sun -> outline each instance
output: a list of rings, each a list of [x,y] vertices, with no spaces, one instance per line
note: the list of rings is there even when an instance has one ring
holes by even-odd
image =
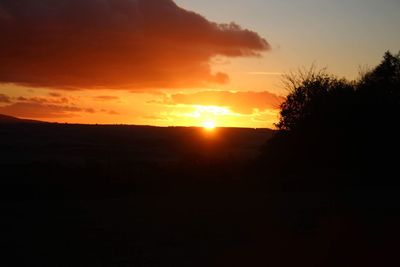
[[[210,131],[215,129],[216,127],[216,125],[214,121],[208,120],[209,121],[205,121],[203,124],[204,129],[205,129]]]

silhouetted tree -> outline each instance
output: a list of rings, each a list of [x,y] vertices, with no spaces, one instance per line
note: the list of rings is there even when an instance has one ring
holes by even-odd
[[[337,188],[366,186],[370,187],[383,186],[392,186],[398,183],[390,173],[397,172],[396,155],[400,148],[399,142],[400,130],[400,54],[394,55],[387,51],[382,61],[377,67],[367,72],[357,81],[350,81],[343,79],[339,79],[322,71],[308,70],[286,76],[286,82],[289,92],[285,102],[281,105],[280,120],[277,124],[278,132],[268,143],[264,150],[262,162],[267,164],[269,172],[273,172],[281,177],[279,181],[294,187],[304,186],[311,187]]]
[[[378,127],[384,131],[395,130],[398,128],[398,120],[400,113],[400,54],[394,55],[389,52],[386,52],[382,62],[374,69],[363,75],[358,83],[357,88],[358,97],[364,109],[364,112],[373,111],[372,118],[378,126]]]
[[[296,74],[291,74],[286,76],[286,86],[290,93],[287,97],[285,102],[281,105],[280,120],[276,126],[282,131],[294,131],[305,127],[309,127],[316,124],[320,127],[327,122],[328,117],[339,111],[335,109],[338,102],[349,99],[354,91],[354,85],[343,79],[339,79],[326,73],[325,71],[316,72],[313,67],[307,71],[300,71]]]
[[[361,77],[359,85],[361,89],[366,90],[366,88],[379,88],[384,90],[388,90],[386,93],[399,95],[400,75],[400,52],[396,55],[394,55],[388,51],[385,54],[381,63],[374,69],[366,73]]]

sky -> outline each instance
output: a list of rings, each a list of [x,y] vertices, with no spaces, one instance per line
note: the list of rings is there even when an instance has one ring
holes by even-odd
[[[360,69],[376,66],[387,49],[397,53],[400,49],[400,38],[397,27],[400,23],[400,2],[396,0],[373,1],[369,0],[201,0],[34,0],[0,0],[0,113],[25,118],[57,122],[100,124],[128,124],[166,126],[201,126],[211,122],[218,126],[263,128],[270,127],[278,120],[279,107],[287,93],[282,84],[282,74],[315,65],[341,77],[356,79]]]

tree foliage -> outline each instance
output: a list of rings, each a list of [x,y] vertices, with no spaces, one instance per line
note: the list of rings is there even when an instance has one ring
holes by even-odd
[[[324,70],[316,72],[312,67],[309,71],[304,71],[300,70],[297,74],[290,74],[285,77],[286,81],[286,86],[290,93],[287,97],[285,102],[281,105],[280,120],[277,125],[278,129],[285,131],[289,131],[310,126],[310,124],[323,124],[326,118],[335,110],[329,110],[336,107],[333,104],[340,99],[344,99],[350,96],[354,89],[354,85],[345,80],[337,78],[328,74]]]
[[[367,118],[368,114],[357,114],[359,117],[355,118],[356,113],[361,110],[368,111],[375,111],[386,118],[399,115],[394,110],[390,110],[395,113],[380,114],[390,108],[399,109],[400,99],[400,53],[396,55],[386,52],[382,61],[377,67],[363,75],[359,81],[352,82],[344,79],[340,79],[327,73],[323,70],[317,72],[314,67],[307,71],[300,71],[294,74],[290,74],[285,77],[285,84],[289,91],[286,101],[281,105],[280,120],[276,127],[282,131],[292,131],[308,127],[316,127],[320,128],[330,124],[336,127],[341,125],[350,118],[364,121],[363,116]]]
[[[341,79],[329,74],[324,70],[317,72],[314,68],[285,76],[286,86],[289,90],[289,94],[281,107],[280,120],[277,124],[278,132],[268,143],[264,150],[263,159],[268,164],[270,172],[274,172],[286,177],[297,177],[302,183],[315,185],[321,183],[325,185],[362,184],[367,185],[378,184],[382,185],[393,184],[390,173],[397,172],[397,154],[400,148],[400,53],[395,55],[387,51],[381,63],[371,70],[365,73],[356,81]]]

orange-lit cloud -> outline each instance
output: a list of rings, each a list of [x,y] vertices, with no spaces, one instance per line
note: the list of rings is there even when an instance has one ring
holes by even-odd
[[[62,97],[62,96],[53,98],[43,97],[25,97],[21,96],[17,98],[18,101],[23,102],[27,102],[43,104],[65,104],[69,103],[70,100],[66,97]]]
[[[10,97],[6,95],[2,94],[0,94],[0,103],[10,103],[11,101]]]
[[[110,115],[119,115],[121,114],[113,110],[101,109],[101,112],[106,113]]]
[[[54,97],[61,97],[62,95],[58,93],[51,92],[47,95]]]
[[[16,102],[9,105],[0,107],[0,113],[18,117],[27,118],[65,118],[77,116],[77,115],[82,112],[92,113],[96,112],[92,109],[85,109],[69,105],[62,105],[48,104],[36,102]]]
[[[16,97],[11,97],[0,93],[0,102],[4,104],[0,108],[0,114],[5,114],[13,116],[25,118],[46,119],[69,118],[84,115],[82,114],[106,113],[112,115],[118,114],[117,112],[108,109],[104,109],[97,111],[95,109],[88,107],[83,107],[71,101],[72,98],[65,97],[61,95],[50,93],[49,96],[44,96],[26,97],[22,96]],[[5,101],[1,101],[3,97]]]
[[[119,97],[115,96],[98,96],[94,97],[94,100],[101,101],[114,101],[119,100]]]
[[[195,93],[187,94],[182,93],[178,94],[166,95],[160,103],[171,105],[177,105],[181,104],[188,105],[213,106],[220,107],[226,107],[235,113],[244,114],[252,114],[255,110],[262,111],[269,109],[278,109],[284,98],[282,97],[267,91],[259,92],[241,92],[219,91],[203,91]]]
[[[217,24],[209,21],[200,15],[180,8],[171,0],[60,0],[56,1],[40,0],[0,0],[0,82],[17,84],[34,87],[46,87],[58,89],[93,89],[97,88],[118,89],[130,89],[185,87],[199,87],[211,84],[227,82],[228,76],[224,73],[212,73],[210,65],[211,59],[219,55],[230,57],[239,57],[256,56],[270,48],[269,44],[256,33],[242,28],[235,24]]]

